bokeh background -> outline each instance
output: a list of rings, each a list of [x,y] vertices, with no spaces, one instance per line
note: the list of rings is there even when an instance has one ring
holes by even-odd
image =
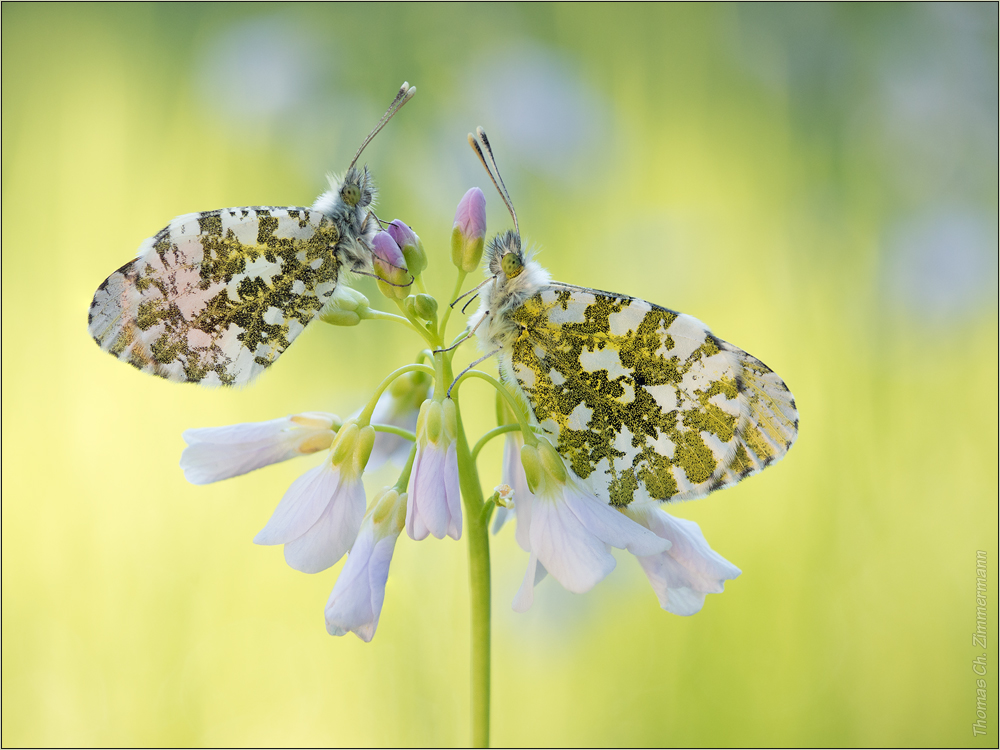
[[[499,745],[993,745],[997,744],[997,5],[900,5],[6,5],[2,6],[3,745],[462,745],[469,739],[467,565],[463,543],[399,540],[378,633],[372,643],[326,635],[321,612],[340,567],[310,577],[287,568],[280,550],[250,543],[308,458],[206,488],[187,485],[178,466],[183,430],[319,409],[349,414],[363,403],[379,378],[421,348],[401,327],[376,322],[340,330],[317,324],[253,388],[211,391],[148,378],[99,351],[86,333],[87,307],[98,284],[176,214],[225,206],[309,204],[325,187],[324,173],[343,169],[404,78],[419,92],[365,153],[382,191],[380,214],[409,221],[433,255],[427,283],[443,299],[454,282],[447,255],[454,205],[470,185],[483,186],[495,231],[510,223],[464,138],[478,124],[491,134],[526,237],[558,280],[630,293],[694,315],[774,368],[791,386],[801,411],[801,439],[783,462],[740,486],[673,510],[698,522],[714,548],[745,571],[691,619],[664,613],[630,555],[593,592],[575,597],[546,579],[528,615],[509,610],[526,562],[508,526],[494,541],[493,741]],[[974,738],[976,550],[989,555],[989,735]],[[492,401],[486,387],[466,386],[464,404],[474,434],[491,427]],[[499,440],[480,459],[486,486],[499,480]],[[386,472],[371,478],[370,491],[395,478]]]

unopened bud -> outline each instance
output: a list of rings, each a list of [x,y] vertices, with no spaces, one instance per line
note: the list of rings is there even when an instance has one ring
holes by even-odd
[[[485,197],[482,191],[477,187],[469,190],[461,200],[456,210],[452,236],[452,259],[455,266],[466,273],[476,270],[482,257],[486,227]]]
[[[414,306],[417,316],[424,320],[431,321],[436,317],[438,308],[437,300],[432,296],[425,294],[416,295]]]
[[[390,223],[387,230],[400,249],[404,257],[407,269],[414,277],[420,275],[427,266],[427,258],[421,240],[412,229],[403,222],[397,219]]]
[[[320,315],[320,319],[333,325],[348,326],[358,325],[365,317],[370,305],[369,300],[360,292],[345,286],[339,286],[336,293],[327,303]]]
[[[407,270],[406,261],[398,245],[388,232],[383,231],[376,234],[372,241],[373,259],[373,264],[377,280],[377,286],[382,294],[391,299],[404,299],[409,293],[409,285],[413,281]]]

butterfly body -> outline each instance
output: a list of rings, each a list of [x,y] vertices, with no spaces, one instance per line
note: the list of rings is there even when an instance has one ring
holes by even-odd
[[[781,458],[796,439],[798,419],[793,397],[781,379],[757,359],[714,336],[704,324],[694,318],[633,297],[550,281],[547,272],[521,251],[519,237],[513,232],[498,237],[489,247],[488,263],[495,280],[486,286],[479,312],[473,320],[485,351],[497,351],[502,379],[529,405],[536,420],[577,475],[598,497],[616,506],[697,498],[734,483]]]
[[[175,381],[234,386],[248,383],[274,362],[314,318],[333,295],[344,273],[372,273],[372,240],[379,229],[371,213],[377,192],[367,167],[354,167],[364,147],[416,90],[404,83],[386,114],[363,143],[343,178],[331,178],[329,187],[310,208],[259,206],[230,208],[182,215],[140,245],[137,258],[111,274],[97,289],[89,311],[88,331],[103,350],[147,373]]]

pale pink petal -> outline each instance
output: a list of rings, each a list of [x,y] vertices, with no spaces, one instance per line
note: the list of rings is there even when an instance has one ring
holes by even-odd
[[[538,560],[537,556],[533,554],[529,556],[529,562],[523,582],[514,599],[512,605],[513,610],[517,612],[525,612],[533,605],[533,589],[539,582],[545,578],[547,572],[544,566]]]
[[[350,549],[358,534],[365,512],[365,494],[363,485],[359,482],[344,482],[329,503],[319,520],[302,535],[284,546],[284,556],[289,566],[304,573],[316,573],[331,567]]]
[[[595,496],[583,491],[567,491],[565,500],[584,528],[600,540],[616,548],[625,549],[637,555],[646,555],[659,553],[669,548],[670,543],[612,507],[602,502]]]
[[[391,559],[398,533],[376,538],[370,517],[364,523],[325,607],[326,630],[332,635],[344,635],[351,630],[365,642],[371,641],[378,625]]]
[[[298,478],[288,489],[266,525],[254,539],[254,543],[267,545],[288,543],[300,537],[317,522],[340,487],[342,479],[341,473],[325,460],[323,464],[308,471]]]
[[[409,536],[418,541],[426,537],[428,532],[438,539],[448,535],[457,540],[461,535],[461,511],[456,448],[452,443],[446,451],[442,451],[433,442],[418,446],[411,475],[407,507],[406,528]]]
[[[452,442],[449,446],[444,467],[444,482],[447,500],[448,522],[448,536],[459,541],[462,531],[461,499],[459,482],[456,443]]]
[[[616,562],[608,550],[608,545],[586,529],[577,516],[563,499],[539,498],[533,505],[530,532],[530,549],[553,576],[567,589],[575,593],[587,592],[614,569]]]
[[[664,610],[680,615],[691,615],[701,610],[707,593],[721,593],[724,589],[724,581],[734,579],[742,572],[710,548],[696,522],[671,516],[658,508],[644,509],[637,509],[632,513],[638,521],[647,525],[658,535],[672,542],[671,548],[666,553],[637,557]]]

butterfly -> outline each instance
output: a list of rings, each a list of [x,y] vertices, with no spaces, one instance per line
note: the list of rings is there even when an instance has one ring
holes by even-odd
[[[698,498],[735,483],[782,458],[798,436],[798,415],[794,399],[784,382],[760,360],[715,336],[700,320],[634,297],[552,281],[548,272],[523,250],[517,220],[485,132],[480,128],[469,140],[504,200],[514,222],[514,230],[496,235],[486,250],[488,271],[479,311],[468,321],[488,356],[498,355],[501,378],[529,406],[538,424],[586,487],[605,502],[622,509],[634,502],[674,501]]]
[[[89,311],[89,332],[101,348],[142,371],[174,381],[233,386],[249,383],[281,355],[331,298],[344,271],[372,274],[372,239],[379,229],[371,214],[377,191],[367,167],[355,167],[363,150],[388,121],[416,92],[405,81],[389,108],[359,148],[344,176],[330,178],[330,189],[319,196],[311,207],[250,206],[181,215],[140,245],[136,259],[116,270],[98,287]]]

